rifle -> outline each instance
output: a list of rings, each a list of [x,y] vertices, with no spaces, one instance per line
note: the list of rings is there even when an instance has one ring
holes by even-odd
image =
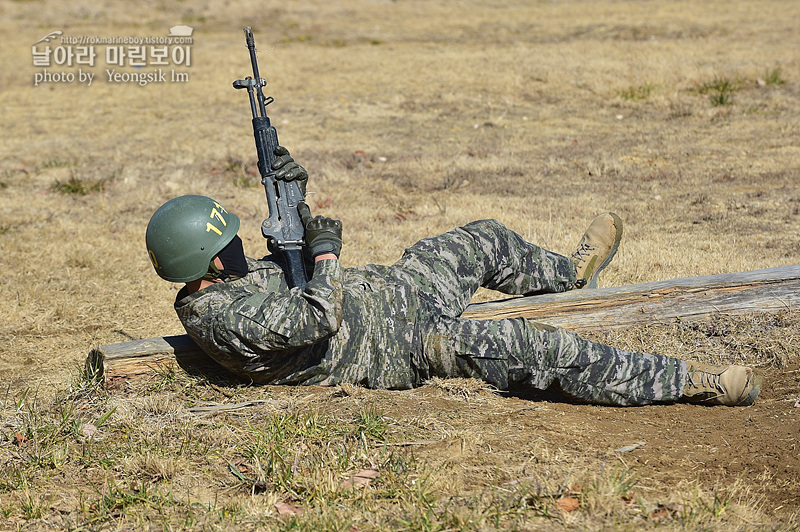
[[[304,244],[304,227],[297,208],[304,198],[297,182],[277,180],[271,166],[276,158],[274,150],[279,146],[276,129],[271,124],[265,108],[275,100],[271,96],[265,99],[262,89],[268,83],[259,76],[254,39],[251,27],[244,29],[254,76],[232,82],[235,89],[247,89],[251,107],[253,128],[258,159],[258,167],[266,193],[269,215],[261,224],[262,235],[268,240],[268,249],[281,253],[286,260],[287,272],[287,281],[290,287],[304,288],[307,281],[302,254],[302,248]]]

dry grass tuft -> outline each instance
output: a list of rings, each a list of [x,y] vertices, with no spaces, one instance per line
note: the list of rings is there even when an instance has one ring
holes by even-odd
[[[433,377],[426,383],[432,387],[443,391],[447,394],[461,399],[467,401],[473,398],[487,395],[495,391],[494,387],[478,379],[468,379],[462,378],[444,379],[437,377]]]

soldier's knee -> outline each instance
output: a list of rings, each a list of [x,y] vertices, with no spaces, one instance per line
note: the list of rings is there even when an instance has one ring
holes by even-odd
[[[465,231],[471,232],[475,230],[490,232],[504,231],[508,229],[502,223],[495,219],[482,219],[480,220],[476,220],[467,224],[462,227]]]

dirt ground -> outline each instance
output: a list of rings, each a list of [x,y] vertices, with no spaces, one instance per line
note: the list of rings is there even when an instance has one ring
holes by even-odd
[[[800,454],[797,449],[800,432],[800,408],[795,407],[800,387],[800,371],[796,363],[785,371],[769,370],[764,374],[767,384],[757,404],[750,408],[714,408],[680,404],[631,409],[553,404],[546,413],[540,413],[535,423],[522,424],[533,434],[541,435],[553,443],[573,449],[594,449],[598,451],[623,448],[640,442],[645,444],[629,452],[619,453],[618,458],[629,466],[637,466],[641,477],[654,480],[662,486],[677,486],[684,482],[699,481],[706,485],[733,483],[737,478],[753,484],[764,497],[764,504],[775,511],[794,512],[800,507]]]
[[[781,371],[772,369],[764,372],[765,386],[757,404],[748,408],[707,407],[683,404],[665,405],[637,408],[620,408],[575,404],[529,397],[504,397],[487,412],[478,405],[463,404],[456,413],[486,438],[487,446],[508,447],[515,440],[543,439],[547,444],[563,451],[566,461],[580,460],[587,455],[606,458],[611,466],[620,464],[633,468],[642,481],[638,487],[647,490],[683,490],[694,482],[709,486],[731,486],[739,481],[751,486],[753,491],[763,497],[763,506],[769,513],[785,517],[796,513],[800,505],[800,454],[797,447],[800,434],[800,409],[795,405],[800,399],[800,368],[796,363]],[[446,455],[453,450],[441,445],[433,445],[425,452],[434,462],[440,452]],[[453,405],[431,405],[435,409],[452,411]]]

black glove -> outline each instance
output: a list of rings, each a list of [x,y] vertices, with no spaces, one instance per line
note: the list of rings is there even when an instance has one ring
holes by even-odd
[[[305,227],[306,243],[312,257],[316,257],[323,254],[332,253],[338,258],[341,252],[342,244],[342,227],[340,221],[321,216],[317,216],[312,218],[309,207],[304,203],[298,204],[298,211]]]
[[[306,192],[306,187],[308,179],[308,173],[303,167],[296,163],[285,147],[281,146],[277,146],[273,152],[277,157],[270,167],[276,171],[275,175],[278,180],[289,181],[297,181],[303,195],[305,196]]]

